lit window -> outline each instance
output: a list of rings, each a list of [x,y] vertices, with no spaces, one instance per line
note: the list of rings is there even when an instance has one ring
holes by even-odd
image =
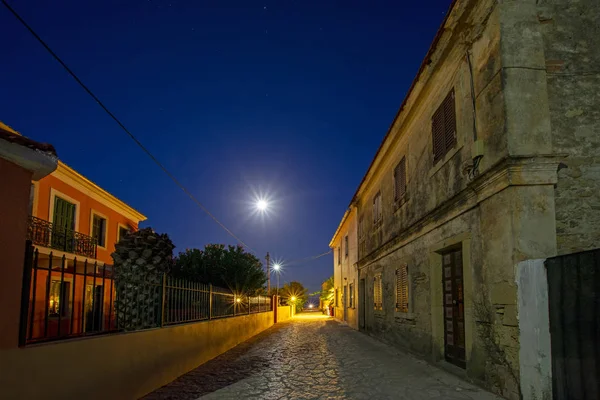
[[[67,316],[69,311],[69,306],[70,282],[62,282],[62,285],[60,280],[52,280],[50,286],[50,291],[48,297],[48,315],[52,317]]]
[[[352,308],[354,307],[354,284],[351,283],[349,286],[349,307]]]

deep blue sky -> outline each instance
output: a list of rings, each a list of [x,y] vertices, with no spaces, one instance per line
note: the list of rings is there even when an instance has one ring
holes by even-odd
[[[292,260],[323,253],[357,187],[407,91],[451,1],[375,1],[129,0],[80,1],[14,0],[10,3],[143,143],[231,230],[263,257],[268,250],[277,258]],[[54,144],[61,160],[149,217],[145,225],[169,234],[180,251],[210,243],[236,243],[175,186],[0,4],[0,94],[0,120],[32,138]],[[288,267],[280,279],[301,281],[313,292],[333,271],[331,254],[312,262]],[[277,206],[266,219],[250,214],[253,191],[269,195]]]

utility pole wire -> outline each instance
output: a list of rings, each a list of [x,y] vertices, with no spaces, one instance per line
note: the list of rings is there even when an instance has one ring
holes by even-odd
[[[102,102],[80,79],[43,40],[27,23],[5,0],[1,0],[3,4],[52,56],[71,76],[98,104],[122,129],[152,160],[179,188],[224,230],[232,237],[249,250],[253,252],[255,251],[246,244],[214,216],[180,181],[176,179],[174,175],[166,169],[166,168],[124,125]]]

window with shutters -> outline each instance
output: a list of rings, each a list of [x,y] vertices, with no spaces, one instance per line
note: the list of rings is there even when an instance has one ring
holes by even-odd
[[[349,285],[349,306],[350,308],[354,308],[354,284],[352,283],[350,284]]]
[[[409,289],[408,266],[404,264],[402,267],[396,270],[396,311],[407,313],[409,312]]]
[[[341,263],[341,246],[337,248],[337,252],[338,264],[339,266]]]
[[[394,199],[396,202],[400,201],[405,198],[406,192],[406,157],[403,157],[397,165],[394,170]]]
[[[374,302],[374,309],[377,310],[382,310],[382,276],[383,275],[379,274],[374,277],[374,296],[373,294]]]
[[[455,104],[455,93],[453,88],[434,114],[432,120],[432,136],[434,163],[436,163],[442,159],[457,143],[456,121]]]
[[[349,253],[349,240],[348,235],[346,235],[344,241],[344,253],[346,258],[348,257]]]
[[[381,192],[378,192],[375,196],[373,200],[373,219],[374,225],[378,225],[381,222],[382,218],[382,209],[381,196]]]

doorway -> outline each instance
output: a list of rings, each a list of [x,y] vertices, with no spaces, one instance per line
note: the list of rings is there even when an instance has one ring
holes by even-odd
[[[359,280],[358,306],[359,310],[359,329],[364,331],[365,327],[365,321],[366,303],[365,299],[366,295],[365,290],[365,278]]]
[[[444,337],[445,349],[444,353],[446,361],[462,368],[466,368],[464,304],[463,268],[462,257],[462,250],[459,248],[448,251],[442,254],[442,278],[444,313]]]

